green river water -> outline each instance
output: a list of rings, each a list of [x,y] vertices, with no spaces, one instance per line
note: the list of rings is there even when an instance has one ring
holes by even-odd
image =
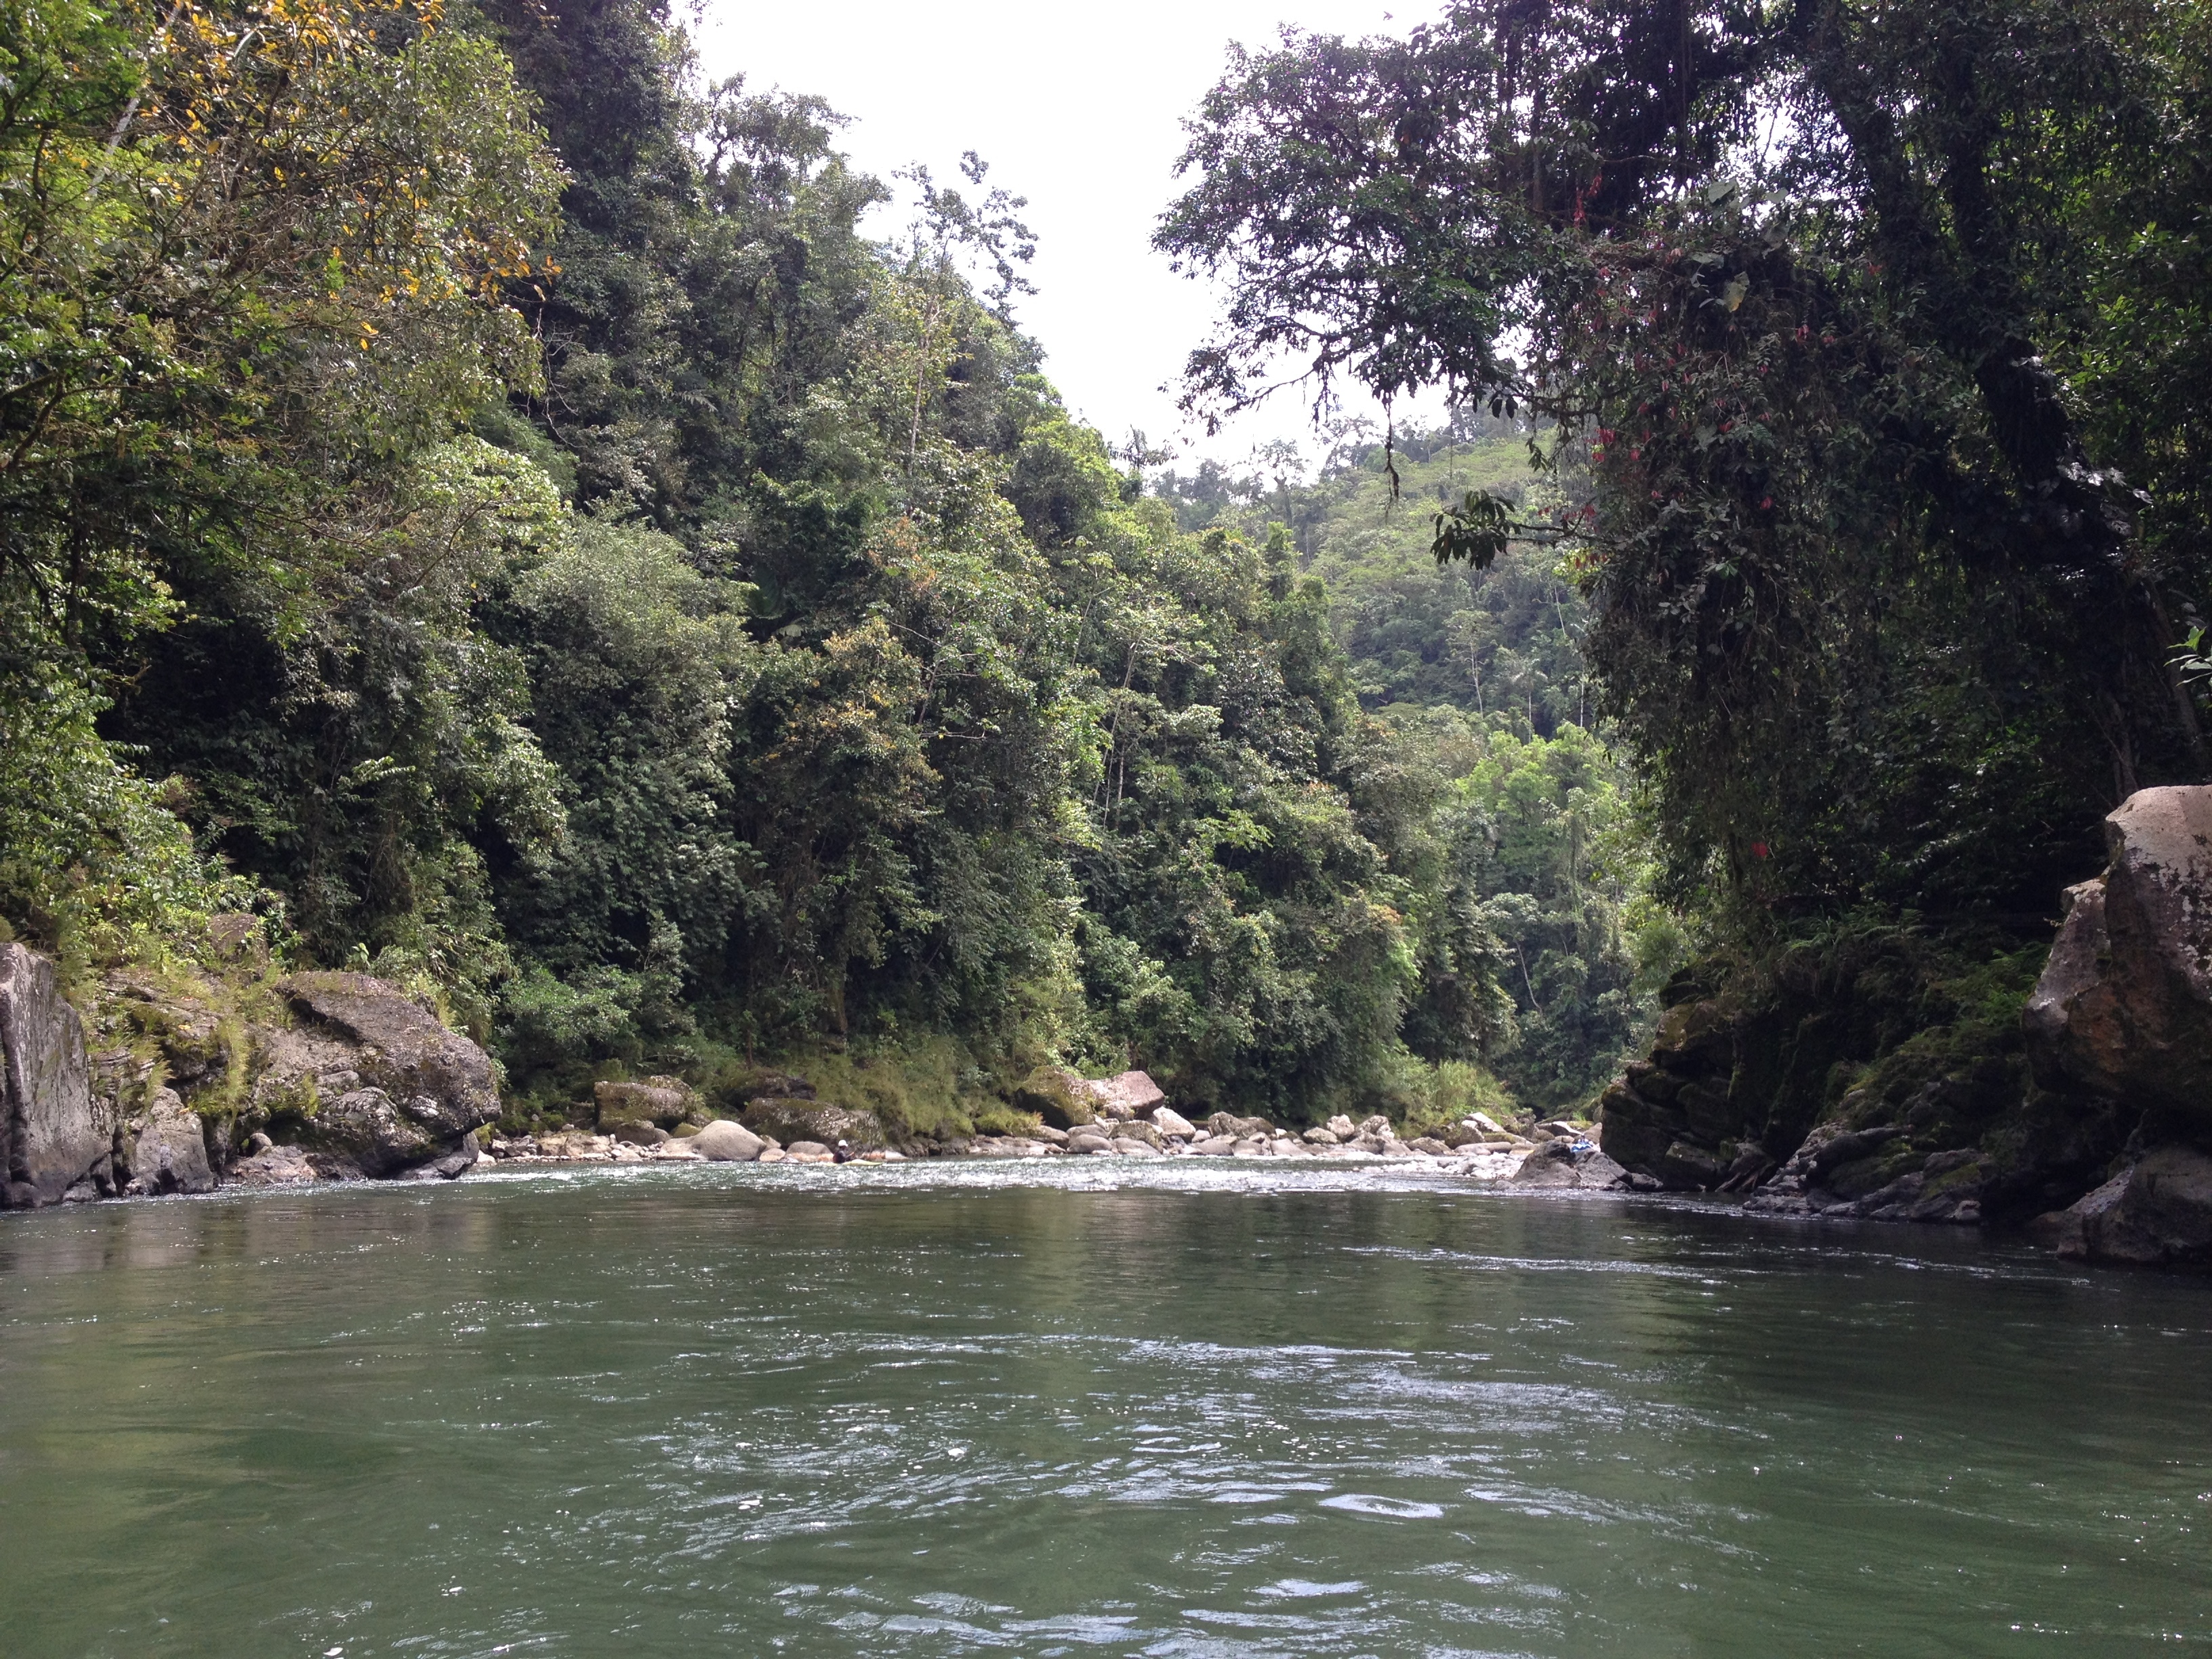
[[[46,1656],[1269,1655],[2114,1655],[2212,1642],[2212,1280],[2085,1272],[1944,1231],[1758,1223],[1693,1207],[1522,1196],[1389,1172],[1097,1159],[1043,1164],[605,1170],[97,1206],[0,1221],[0,1653]]]

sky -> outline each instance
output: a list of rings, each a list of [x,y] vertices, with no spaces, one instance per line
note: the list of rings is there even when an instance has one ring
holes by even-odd
[[[1206,336],[1215,311],[1207,289],[1176,275],[1148,244],[1157,218],[1177,190],[1173,168],[1185,140],[1181,123],[1223,72],[1230,40],[1264,46],[1282,23],[1348,36],[1404,32],[1437,8],[1379,0],[1141,0],[1078,7],[996,0],[844,0],[827,7],[704,0],[692,23],[704,71],[715,80],[741,71],[750,90],[817,94],[853,120],[840,142],[858,166],[884,179],[919,161],[942,183],[959,184],[959,158],[972,149],[991,165],[988,182],[1029,199],[1023,216],[1039,240],[1028,275],[1039,291],[1018,303],[1017,319],[1046,349],[1045,368],[1073,411],[1120,444],[1133,428],[1177,452],[1179,471],[1209,455],[1234,465],[1266,441],[1288,438],[1318,456],[1307,403],[1287,392],[1211,439],[1177,412],[1172,386],[1187,353]],[[888,236],[906,222],[902,211],[882,210],[870,230]]]

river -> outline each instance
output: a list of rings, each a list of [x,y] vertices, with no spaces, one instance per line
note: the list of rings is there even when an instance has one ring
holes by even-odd
[[[95,1206],[0,1221],[0,1646],[11,1659],[117,1656],[1188,1655],[1660,1656],[2119,1654],[2212,1642],[2212,1280],[2081,1272],[1958,1231],[1753,1222],[1691,1206],[1523,1196],[1388,1172],[1099,1159],[1041,1164],[584,1170]]]

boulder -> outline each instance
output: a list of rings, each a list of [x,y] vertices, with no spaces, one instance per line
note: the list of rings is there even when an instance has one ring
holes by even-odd
[[[91,1090],[82,1024],[76,1012],[60,994],[52,962],[19,944],[0,945],[0,1101],[1,1207],[27,1208],[57,1203],[74,1188],[112,1194],[117,1188],[112,1159],[115,1128],[111,1112]]]
[[[341,1178],[343,1174],[301,1148],[289,1146],[272,1146],[233,1164],[228,1173],[228,1183],[250,1187],[295,1185],[330,1178]]]
[[[1034,1069],[1012,1092],[1011,1103],[1016,1110],[1035,1114],[1053,1127],[1073,1130],[1097,1121],[1099,1100],[1081,1078],[1060,1066],[1040,1066]]]
[[[212,1190],[217,1183],[210,1164],[202,1121],[173,1090],[158,1090],[146,1113],[126,1136],[129,1181],[127,1191],[148,1194],[198,1194]]]
[[[602,1132],[614,1132],[627,1125],[650,1125],[668,1130],[682,1121],[696,1102],[696,1094],[679,1079],[656,1075],[641,1081],[599,1081],[593,1090],[598,1126]]]
[[[1206,1127],[1211,1135],[1229,1137],[1235,1139],[1259,1137],[1273,1139],[1274,1127],[1262,1117],[1240,1117],[1224,1111],[1217,1111],[1208,1118]]]
[[[1087,1154],[1109,1151],[1112,1143],[1104,1131],[1095,1127],[1085,1127],[1071,1132],[1066,1148],[1072,1154]]]
[[[2087,1261],[2145,1265],[2199,1263],[2212,1260],[2212,1158],[2191,1146],[2168,1146],[2150,1154],[2064,1210],[2038,1218],[2032,1229],[2063,1257]]]
[[[856,1152],[885,1147],[890,1142],[884,1126],[872,1111],[796,1097],[761,1097],[750,1099],[742,1115],[743,1125],[763,1137],[774,1139],[796,1156],[799,1143],[814,1143],[826,1149],[844,1143]]]
[[[685,1145],[692,1151],[712,1161],[754,1162],[760,1158],[768,1143],[740,1122],[719,1118],[701,1128],[685,1140]]]
[[[490,1058],[476,1043],[443,1026],[428,1003],[380,978],[349,973],[309,973],[279,981],[278,988],[300,1023],[293,1028],[257,1030],[255,1045],[263,1066],[252,1086],[252,1104],[267,1119],[276,1139],[297,1144],[315,1158],[321,1173],[390,1178],[422,1166],[441,1166],[432,1173],[453,1173],[474,1161],[474,1131],[497,1117],[498,1100]]]
[[[1358,1138],[1358,1129],[1348,1115],[1339,1114],[1331,1117],[1323,1127],[1340,1143],[1349,1142]]]
[[[801,1139],[792,1143],[786,1150],[787,1158],[793,1162],[815,1164],[833,1164],[837,1161],[836,1155],[830,1146],[816,1142]]]
[[[2078,1088],[2157,1109],[2172,1122],[2196,1131],[2212,1128],[2212,786],[2155,787],[2137,792],[2105,819],[2111,862],[2103,876],[2068,890],[2066,915],[2043,975],[2022,1015],[2032,1063],[2045,1086]]]
[[[1561,1136],[1542,1144],[1528,1155],[1510,1181],[1515,1185],[1587,1190],[1617,1190],[1627,1187],[1627,1170],[1602,1152],[1584,1143],[1578,1151],[1576,1143]]]
[[[1091,1095],[1097,1103],[1099,1114],[1121,1119],[1149,1117],[1165,1102],[1164,1094],[1144,1070],[1130,1070],[1103,1079],[1075,1079],[1076,1085]]]
[[[616,1125],[611,1131],[612,1137],[617,1143],[644,1147],[658,1146],[675,1138],[670,1133],[648,1121],[623,1121]]]
[[[1195,1138],[1198,1133],[1194,1127],[1170,1107],[1160,1103],[1153,1108],[1151,1121],[1155,1129],[1162,1135],[1173,1139],[1188,1140]]]
[[[1303,1139],[1307,1142],[1319,1147],[1332,1148],[1340,1144],[1338,1137],[1327,1127],[1315,1127],[1305,1131]]]
[[[477,1142],[472,1135],[465,1139],[459,1146],[433,1159],[406,1166],[393,1179],[421,1181],[456,1179],[477,1163],[483,1154]]]

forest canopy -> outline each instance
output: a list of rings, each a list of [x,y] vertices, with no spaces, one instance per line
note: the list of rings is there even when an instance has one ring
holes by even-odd
[[[597,1077],[678,1070],[704,1086],[790,1057],[889,1067],[908,1128],[957,1131],[994,1111],[1036,1064],[1153,1067],[1186,1103],[1305,1119],[1381,1107],[1413,1118],[1503,1101],[1500,1066],[1532,1105],[1583,1099],[1638,1033],[1650,1005],[1621,917],[1644,881],[1620,786],[1587,709],[1462,708],[1449,668],[1421,708],[1384,708],[1342,645],[1342,601],[1275,517],[1247,512],[1200,524],[1065,409],[1017,314],[1032,239],[979,157],[948,183],[916,170],[896,235],[866,228],[893,192],[839,153],[840,116],[816,99],[702,80],[684,32],[654,1],[179,0],[140,7],[10,5],[0,11],[0,202],[9,264],[0,307],[0,927],[56,950],[80,983],[123,962],[200,951],[216,912],[252,911],[284,963],[367,969],[426,992],[501,1057],[511,1113],[562,1115]],[[1524,605],[1487,648],[1573,653]]]
[[[2208,19],[2187,0],[1949,0],[1929,5],[1489,0],[1391,40],[1288,34],[1272,50],[1239,53],[1193,125],[1182,195],[1158,244],[1231,295],[1218,334],[1190,357],[1192,406],[1219,414],[1262,397],[1286,354],[1318,398],[1347,379],[1387,401],[1439,386],[1462,406],[1533,420],[1548,431],[1540,465],[1582,460],[1593,489],[1538,520],[1473,491],[1439,517],[1437,551],[1486,562],[1516,537],[1566,550],[1595,614],[1586,650],[1601,707],[1650,785],[1669,894],[1729,911],[1739,932],[1771,917],[1888,905],[1929,914],[2043,915],[2060,886],[2096,867],[2095,819],[2137,786],[2205,775],[2200,708],[2176,657],[2207,594],[2206,404]]]

